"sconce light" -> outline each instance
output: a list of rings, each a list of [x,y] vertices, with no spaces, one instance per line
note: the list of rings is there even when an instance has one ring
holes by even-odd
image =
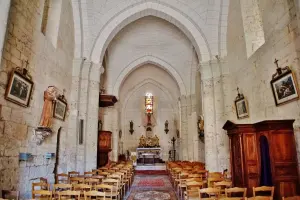
[[[133,124],[134,126],[132,119],[130,122],[130,130],[129,131],[131,134],[132,135],[134,131],[133,128]]]
[[[198,119],[197,125],[198,129],[198,134],[199,138],[203,143],[204,141],[204,121],[203,116],[199,116],[201,117]]]
[[[45,156],[46,159],[50,159],[55,157],[55,153],[46,153]]]
[[[26,161],[33,157],[31,153],[19,153],[19,160],[22,161]]]
[[[165,123],[165,129],[164,130],[167,135],[169,131],[168,126],[169,122],[168,124],[168,120],[166,120]]]

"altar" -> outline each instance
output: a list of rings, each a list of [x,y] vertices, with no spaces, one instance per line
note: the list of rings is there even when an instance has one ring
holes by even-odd
[[[156,163],[162,163],[161,154],[161,148],[138,148],[136,149],[137,155],[137,163],[140,164],[144,164],[142,165],[148,164],[152,164],[154,165]]]
[[[162,150],[160,147],[159,143],[159,139],[156,135],[153,137],[149,137],[151,136],[146,137],[142,135],[140,139],[139,146],[136,150],[137,154],[137,163],[145,165],[146,164],[150,164],[154,165],[156,163],[163,163],[162,158],[161,160],[162,154]]]

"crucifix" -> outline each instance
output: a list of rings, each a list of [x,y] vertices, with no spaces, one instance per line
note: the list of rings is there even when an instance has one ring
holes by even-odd
[[[282,69],[279,67],[278,62],[280,60],[277,60],[276,57],[274,62],[277,68],[276,70],[277,70],[278,75],[281,75],[282,73]]]

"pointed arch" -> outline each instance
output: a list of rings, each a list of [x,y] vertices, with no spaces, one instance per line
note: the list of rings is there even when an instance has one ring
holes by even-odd
[[[180,90],[181,95],[186,95],[187,93],[182,77],[179,74],[169,63],[160,58],[151,55],[147,55],[139,58],[133,61],[126,66],[120,73],[117,79],[114,84],[112,94],[116,96],[117,98],[119,95],[119,89],[122,83],[126,78],[129,74],[138,68],[146,64],[153,64],[163,69],[169,73],[175,80],[177,83]]]
[[[176,26],[184,32],[194,46],[198,56],[198,60],[205,61],[210,60],[211,56],[211,52],[207,41],[201,29],[189,18],[185,15],[179,11],[174,9],[169,6],[156,2],[142,2],[129,7],[120,12],[109,20],[104,26],[101,30],[96,39],[94,43],[91,51],[90,58],[94,63],[100,63],[103,59],[105,51],[107,47],[116,34],[123,28],[127,25],[134,21],[146,16],[150,16],[150,15],[161,18],[168,21]]]

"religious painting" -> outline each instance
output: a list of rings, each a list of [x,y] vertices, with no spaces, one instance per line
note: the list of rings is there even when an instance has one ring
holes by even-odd
[[[296,80],[291,70],[286,71],[288,72],[283,73],[279,76],[273,79],[272,78],[271,85],[275,102],[276,106],[295,100],[299,98],[298,85]]]
[[[55,102],[53,114],[53,118],[54,117],[63,121],[65,120],[65,117],[67,109],[67,104],[63,99],[59,98],[55,101]]]
[[[249,117],[248,108],[246,99],[243,96],[235,100],[235,104],[237,116],[238,119],[242,119],[248,117]]]
[[[6,87],[5,99],[15,103],[19,105],[24,107],[28,107],[29,105],[30,100],[32,92],[33,85],[34,83],[28,78],[17,71],[13,71],[10,78],[7,88]]]

